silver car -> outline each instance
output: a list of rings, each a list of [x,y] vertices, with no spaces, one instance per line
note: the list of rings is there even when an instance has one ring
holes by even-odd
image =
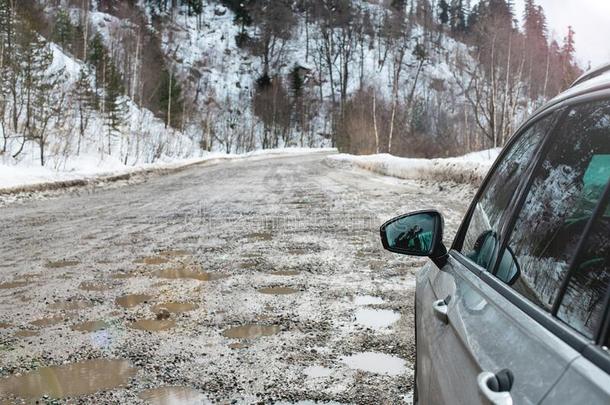
[[[428,256],[431,260],[417,275],[415,315],[416,339],[415,402],[427,404],[610,404],[610,125],[610,68],[609,64],[578,79],[571,88],[534,113],[507,143],[475,197],[450,247],[443,245],[443,221],[441,213],[431,210],[407,214],[390,220],[380,228],[383,247],[393,252],[416,256]]]

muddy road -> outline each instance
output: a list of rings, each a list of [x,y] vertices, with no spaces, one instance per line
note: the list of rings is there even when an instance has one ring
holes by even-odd
[[[437,208],[444,213],[449,238],[457,228],[473,190],[454,185],[395,180],[343,165],[320,153],[300,156],[249,159],[196,168],[124,186],[93,190],[78,190],[48,198],[21,201],[0,207],[0,403],[28,403],[40,398],[51,403],[150,403],[154,404],[227,403],[402,403],[410,397],[414,356],[413,319],[414,274],[422,262],[381,251],[377,227],[393,215],[424,208]]]

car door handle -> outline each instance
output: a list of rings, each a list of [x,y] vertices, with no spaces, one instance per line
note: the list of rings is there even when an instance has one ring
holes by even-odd
[[[442,322],[446,324],[448,324],[449,321],[448,316],[448,300],[449,296],[447,299],[434,301],[432,304],[433,311],[435,316]]]
[[[510,377],[510,385],[512,385],[512,375],[509,370],[504,370],[497,374],[485,371],[478,375],[477,380],[479,392],[486,400],[495,405],[512,405],[513,403],[512,397],[509,391],[510,387],[504,387],[505,384],[499,384],[498,380],[506,375],[500,376],[500,373],[507,373]]]

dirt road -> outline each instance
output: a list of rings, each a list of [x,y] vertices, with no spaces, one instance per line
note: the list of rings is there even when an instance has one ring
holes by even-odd
[[[251,159],[201,167],[112,189],[83,190],[42,200],[28,200],[0,207],[0,377],[0,403],[19,403],[17,399],[60,398],[59,403],[311,403],[402,403],[410,397],[414,356],[412,314],[415,271],[421,262],[381,251],[377,227],[390,216],[427,207],[443,211],[450,238],[460,221],[473,190],[454,186],[395,180],[331,162],[323,153],[281,158]]]

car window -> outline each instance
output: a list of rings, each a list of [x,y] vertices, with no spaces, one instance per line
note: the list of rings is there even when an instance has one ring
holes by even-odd
[[[605,101],[581,105],[570,109],[564,121],[551,136],[551,143],[548,152],[534,173],[531,185],[522,208],[517,217],[508,245],[519,269],[519,275],[512,286],[518,292],[545,310],[550,310],[575,253],[586,226],[592,216],[610,176],[608,165],[610,150],[610,101]],[[572,288],[583,288],[575,284]]]
[[[552,125],[555,118],[551,115],[535,123],[528,129],[514,142],[497,167],[493,175],[490,179],[475,206],[470,219],[461,251],[463,255],[480,266],[489,270],[492,265],[502,217],[515,193],[524,172],[530,163],[543,137]]]
[[[589,338],[595,338],[596,329],[602,320],[604,313],[604,302],[610,283],[610,216],[608,212],[609,204],[605,206],[602,215],[596,219],[579,252],[573,266],[572,275],[568,281],[568,285],[557,312],[557,317]]]

